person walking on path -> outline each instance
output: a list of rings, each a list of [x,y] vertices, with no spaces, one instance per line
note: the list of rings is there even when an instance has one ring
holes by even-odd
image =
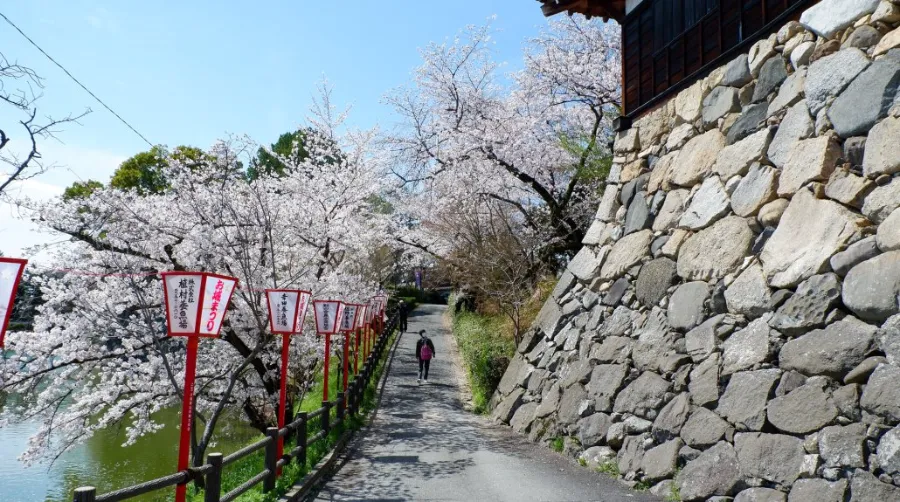
[[[402,300],[400,300],[398,306],[399,315],[400,321],[400,332],[402,333],[407,331],[408,327],[407,323],[409,310],[408,305]]]
[[[431,358],[432,360],[435,355],[435,349],[432,340],[426,336],[426,332],[424,329],[419,332],[421,338],[417,341],[416,348],[416,357],[419,363],[418,383],[428,382],[428,376]]]

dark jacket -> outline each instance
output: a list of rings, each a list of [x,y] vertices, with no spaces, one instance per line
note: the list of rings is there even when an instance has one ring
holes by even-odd
[[[416,356],[417,360],[421,359],[421,350],[424,344],[427,344],[430,349],[432,354],[432,358],[435,358],[436,352],[434,346],[430,338],[426,337],[425,338],[421,338],[417,341],[416,350]]]

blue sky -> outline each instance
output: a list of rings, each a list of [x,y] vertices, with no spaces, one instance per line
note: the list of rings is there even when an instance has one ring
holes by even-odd
[[[411,81],[411,72],[420,64],[419,48],[454,36],[468,24],[481,24],[494,14],[496,58],[514,69],[521,66],[521,44],[547,24],[535,0],[405,0],[383,1],[353,0],[260,0],[253,2],[198,0],[160,0],[153,2],[130,0],[17,0],[0,6],[4,14],[154,143],[170,145],[188,144],[204,147],[228,133],[248,134],[256,141],[269,143],[304,120],[317,84],[324,74],[334,88],[335,103],[353,105],[349,125],[390,127],[396,122],[389,108],[379,102],[386,91]],[[20,192],[40,197],[56,193],[76,179],[106,180],[121,160],[148,147],[0,19],[0,47],[6,57],[34,68],[47,80],[39,112],[56,116],[90,107],[94,112],[59,135],[60,141],[44,146],[46,157],[60,166],[36,181],[19,186]],[[0,207],[0,250],[12,255],[27,244],[47,240],[31,234],[27,225],[11,221],[9,207]]]

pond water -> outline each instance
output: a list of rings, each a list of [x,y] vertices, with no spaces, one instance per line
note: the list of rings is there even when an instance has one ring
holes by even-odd
[[[102,493],[173,473],[176,469],[180,416],[180,409],[163,410],[156,418],[167,426],[153,435],[141,438],[133,446],[121,447],[125,440],[124,427],[114,427],[99,432],[86,442],[67,452],[51,465],[45,464],[26,467],[16,459],[27,447],[28,437],[37,430],[39,424],[32,422],[0,428],[0,502],[68,502],[72,500],[72,492],[79,486],[94,486]],[[259,432],[247,426],[235,416],[224,418],[217,432],[219,439],[207,452],[231,453],[252,440],[262,438]],[[144,502],[172,500],[173,488],[131,500]]]

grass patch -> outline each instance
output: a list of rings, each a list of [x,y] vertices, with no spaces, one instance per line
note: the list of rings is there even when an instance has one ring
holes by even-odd
[[[602,464],[596,468],[597,471],[612,477],[619,477],[620,473],[618,466],[617,461],[611,460]]]
[[[459,350],[466,368],[472,390],[474,412],[481,414],[490,412],[489,402],[515,351],[514,339],[503,332],[504,319],[498,316],[485,316],[469,312],[456,314],[453,319],[453,332],[457,339]]]
[[[357,430],[364,425],[366,416],[377,406],[378,385],[391,350],[386,350],[377,365],[372,378],[364,393],[359,415],[355,417],[345,415],[344,423],[332,429],[326,438],[308,447],[306,464],[302,465],[295,461],[284,467],[274,490],[268,493],[262,493],[262,482],[238,498],[242,502],[274,502],[314,468],[316,464],[330,452],[343,433],[349,430]],[[263,470],[265,450],[263,449],[253,454],[225,467],[222,474],[222,495],[234,489]],[[320,376],[301,402],[296,408],[300,411],[313,411],[321,407],[322,390],[325,383]],[[331,363],[329,370],[329,399],[335,399],[338,391],[342,389],[342,368],[336,358]],[[307,426],[308,438],[322,431],[320,421],[314,418]],[[204,491],[188,489],[188,502],[204,502]],[[290,435],[285,442],[285,452],[296,446],[294,435]],[[391,347],[396,336],[396,332],[388,340],[387,347]]]
[[[634,485],[634,490],[641,492],[649,490],[652,486],[650,482],[645,480],[641,480]]]
[[[549,445],[551,449],[559,453],[563,452],[564,448],[564,438],[560,437],[556,437],[550,441]]]
[[[479,414],[490,413],[490,400],[516,350],[514,325],[511,319],[500,311],[499,306],[488,302],[478,307],[479,312],[453,312],[456,298],[452,297],[449,301],[453,333],[456,338],[472,391],[473,411]],[[527,303],[522,309],[520,317],[523,333],[531,325],[556,284],[556,278],[548,278],[539,282]]]
[[[585,467],[587,466],[587,462],[583,457],[579,457],[578,459],[578,463],[583,467]]]
[[[665,501],[668,502],[680,502],[682,501],[680,493],[680,489],[677,483],[673,481],[670,487],[670,493],[666,496]]]

